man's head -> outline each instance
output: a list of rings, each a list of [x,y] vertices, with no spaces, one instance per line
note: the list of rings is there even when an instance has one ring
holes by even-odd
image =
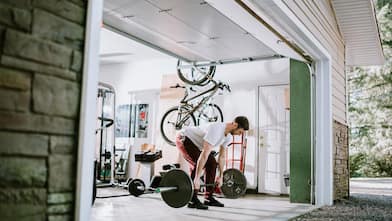
[[[232,124],[233,126],[232,130],[230,130],[230,133],[233,135],[239,135],[243,133],[245,131],[249,130],[249,123],[248,119],[244,116],[237,116]]]

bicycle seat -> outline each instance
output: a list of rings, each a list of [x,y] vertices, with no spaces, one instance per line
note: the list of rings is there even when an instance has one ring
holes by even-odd
[[[171,88],[185,88],[187,87],[180,85],[178,82],[176,85],[172,86],[169,87]]]
[[[231,89],[229,85],[224,83],[220,81],[218,83],[218,87],[223,90],[226,89],[230,92],[231,92]]]

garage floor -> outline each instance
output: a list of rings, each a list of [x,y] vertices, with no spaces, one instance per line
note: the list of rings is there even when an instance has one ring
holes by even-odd
[[[281,221],[289,219],[314,209],[316,207],[306,204],[290,204],[288,197],[276,197],[254,194],[248,195],[239,199],[226,199],[222,198],[219,200],[225,204],[224,208],[211,207],[206,211],[191,209],[186,207],[175,209],[168,206],[162,201],[159,194],[146,194],[137,198],[132,196],[124,197],[97,199],[92,210],[91,221],[118,221],[141,220],[147,221],[166,220],[177,221],[230,220],[234,221],[255,220],[264,220]],[[127,194],[125,190],[110,188],[98,189],[98,196],[104,196],[112,194]],[[202,199],[201,195],[198,199]]]

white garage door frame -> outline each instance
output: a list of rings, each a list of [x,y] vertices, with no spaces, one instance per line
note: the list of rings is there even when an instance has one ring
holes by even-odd
[[[100,34],[102,24],[103,4],[103,0],[96,0],[92,1],[88,1],[87,16],[85,34],[85,39],[83,71],[82,87],[79,128],[78,145],[77,175],[76,182],[75,213],[75,220],[80,221],[86,221],[90,220],[90,216],[92,204],[93,171],[93,164],[95,152],[95,135],[94,133],[96,125],[96,102],[98,85],[99,63],[99,56]]]
[[[271,0],[275,6],[274,9],[288,29],[294,29],[298,32],[292,36],[299,44],[314,60],[316,84],[316,98],[315,153],[315,193],[316,205],[331,205],[333,202],[333,178],[332,155],[332,139],[331,68],[331,58],[328,52],[321,44],[306,28],[282,1],[278,0]],[[85,45],[81,102],[78,147],[78,152],[75,213],[75,220],[85,221],[90,219],[93,180],[92,177],[93,171],[94,139],[96,104],[96,92],[98,84],[99,62],[99,49],[100,31],[102,24],[103,0],[97,0],[93,1],[88,1],[87,20],[86,26]]]
[[[318,40],[305,26],[289,8],[280,0],[270,0],[267,10],[273,11],[269,14],[274,14],[275,22],[281,26],[290,36],[313,60],[314,77],[315,83],[315,109],[312,114],[314,115],[314,135],[313,139],[314,153],[314,168],[315,200],[316,206],[333,205],[333,158],[332,131],[333,127],[332,108],[332,84],[331,57],[329,53]],[[244,0],[248,6],[255,5],[250,1]]]

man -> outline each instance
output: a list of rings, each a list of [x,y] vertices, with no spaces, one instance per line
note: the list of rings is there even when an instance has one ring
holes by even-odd
[[[200,188],[200,178],[204,168],[205,170],[205,182],[208,184],[213,184],[216,179],[217,185],[221,186],[225,161],[225,153],[226,149],[233,139],[232,135],[239,135],[248,130],[249,128],[249,123],[247,118],[243,116],[239,116],[234,119],[234,122],[227,123],[217,122],[196,127],[186,127],[177,135],[176,142],[176,146],[182,154],[185,160],[189,162],[191,171],[191,178],[193,179],[195,192],[194,193],[191,201],[187,206],[191,208],[204,209],[208,209],[208,206],[216,206],[221,207],[225,206],[213,197],[215,186],[207,186],[206,191],[204,204],[201,203],[197,197],[197,194]],[[219,153],[218,162],[216,161],[214,156],[209,153],[216,148],[219,147]],[[217,165],[219,165],[219,175],[217,179],[215,178]]]

